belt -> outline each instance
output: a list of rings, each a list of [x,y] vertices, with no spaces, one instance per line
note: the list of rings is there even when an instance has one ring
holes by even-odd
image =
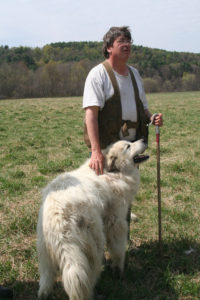
[[[122,126],[121,131],[124,137],[126,136],[130,136],[129,135],[128,129],[133,128],[135,128],[136,130],[137,126],[137,122],[133,122],[129,120],[122,120]]]

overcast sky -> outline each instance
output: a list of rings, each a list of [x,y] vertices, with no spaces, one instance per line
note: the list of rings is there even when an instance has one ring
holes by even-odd
[[[173,51],[183,51],[200,53],[200,0],[97,0],[0,0],[0,45],[17,46],[41,47],[52,42],[66,41],[102,41],[103,36],[108,29],[112,26],[119,26],[128,25],[132,33],[134,44]]]

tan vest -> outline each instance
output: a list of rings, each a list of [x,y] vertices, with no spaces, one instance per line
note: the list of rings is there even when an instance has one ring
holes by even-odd
[[[149,120],[145,114],[143,104],[141,100],[140,100],[138,88],[134,75],[130,67],[129,68],[130,73],[133,86],[135,94],[135,98],[137,111],[137,122],[133,122],[128,120],[122,120],[122,113],[120,93],[119,89],[118,84],[113,71],[110,65],[107,61],[104,61],[103,64],[109,76],[113,86],[114,92],[113,96],[106,101],[103,109],[99,112],[98,116],[99,136],[100,145],[101,149],[103,149],[110,144],[115,142],[119,140],[119,132],[122,127],[122,133],[124,137],[128,135],[128,128],[136,128],[136,140],[143,138],[148,142],[148,126]],[[86,124],[84,124],[84,139],[88,147],[91,148],[90,140],[88,136]]]

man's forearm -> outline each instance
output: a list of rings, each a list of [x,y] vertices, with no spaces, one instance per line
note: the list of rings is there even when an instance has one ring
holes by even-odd
[[[87,130],[91,145],[91,150],[94,151],[100,151],[99,133],[98,124],[98,111],[97,113],[96,109],[89,109],[89,107],[86,111],[85,119],[87,128]]]
[[[95,106],[91,107],[88,107],[86,110],[85,118],[88,134],[90,140],[91,146],[91,150],[92,152],[90,161],[89,166],[95,171],[97,175],[102,174],[103,174],[104,162],[104,157],[101,151],[99,139],[98,117],[98,114],[99,108]]]

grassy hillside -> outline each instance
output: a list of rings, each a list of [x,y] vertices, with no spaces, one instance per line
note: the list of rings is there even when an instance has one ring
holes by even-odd
[[[200,109],[200,92],[189,92],[188,93],[148,94],[150,110],[154,112],[163,112],[165,124],[161,129],[161,169],[162,185],[161,189],[162,205],[163,244],[162,255],[159,255],[158,247],[156,173],[156,154],[155,131],[153,125],[150,129],[149,149],[150,159],[147,163],[141,166],[141,188],[131,210],[138,215],[138,222],[131,224],[131,232],[132,246],[134,250],[127,263],[125,270],[125,280],[121,281],[114,279],[109,270],[105,267],[97,286],[98,291],[106,295],[108,300],[165,299],[200,299],[200,247],[199,228],[200,204],[199,199],[200,185],[199,181],[200,157],[199,121]],[[39,208],[41,190],[52,178],[64,171],[76,168],[88,157],[88,151],[83,141],[83,112],[81,108],[81,98],[47,98],[45,99],[11,100],[1,100],[0,105],[0,194],[0,283],[14,286],[15,299],[19,300],[26,299],[30,300],[37,299],[38,281],[38,267],[36,249],[36,227]],[[66,299],[65,295],[59,281],[54,290],[53,299]],[[195,250],[188,255],[184,253],[191,248]]]

